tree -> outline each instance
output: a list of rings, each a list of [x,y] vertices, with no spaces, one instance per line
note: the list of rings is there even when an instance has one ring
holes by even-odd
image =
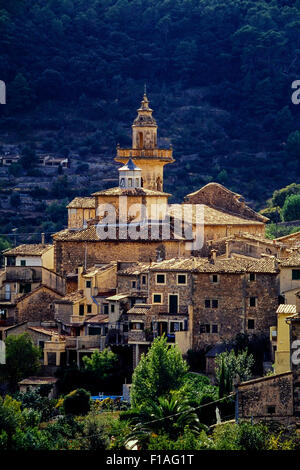
[[[191,407],[186,399],[177,399],[173,397],[169,398],[160,396],[157,402],[152,402],[145,406],[143,404],[140,408],[140,413],[137,419],[137,423],[128,437],[128,441],[137,440],[143,447],[147,443],[152,435],[164,434],[168,435],[170,440],[176,440],[183,433],[187,426],[190,432],[197,434],[206,427],[201,424],[197,415],[193,407]]]
[[[22,156],[20,160],[20,163],[25,170],[27,170],[31,169],[36,166],[37,162],[37,156],[34,148],[30,147],[24,147],[24,149],[22,151]]]
[[[296,130],[296,131],[290,133],[287,140],[287,144],[286,149],[288,157],[296,160],[300,160],[300,131]]]
[[[251,369],[254,363],[253,355],[249,355],[247,350],[241,352],[235,353],[234,350],[226,351],[218,355],[217,356],[215,361],[216,363],[216,376],[219,386],[219,393],[220,397],[228,395],[232,390],[233,381],[237,375],[241,381],[249,380],[252,374]]]
[[[300,218],[300,194],[294,194],[296,195],[291,195],[287,197],[284,204],[281,212],[282,218],[284,221],[288,221],[299,220]]]
[[[93,372],[99,377],[103,380],[110,376],[112,371],[114,367],[118,361],[118,356],[106,347],[102,352],[98,351],[99,350],[94,351],[90,357],[86,356],[83,357],[83,361],[84,367],[87,371]]]
[[[80,388],[69,393],[65,398],[63,404],[66,415],[70,414],[73,415],[85,415],[89,412],[90,408],[90,393],[84,389]]]
[[[147,355],[142,355],[141,359],[135,370],[132,378],[131,399],[133,406],[138,406],[146,403],[157,402],[159,397],[167,393],[171,390],[176,390],[184,383],[184,379],[188,370],[187,362],[183,360],[181,353],[176,346],[168,345],[166,336],[162,336],[155,339]]]
[[[4,368],[5,374],[9,380],[11,386],[15,387],[20,380],[28,376],[35,374],[40,369],[40,361],[39,363],[40,352],[39,348],[35,347],[28,333],[24,333],[16,336],[12,335],[7,338],[5,342],[6,344],[6,364]]]

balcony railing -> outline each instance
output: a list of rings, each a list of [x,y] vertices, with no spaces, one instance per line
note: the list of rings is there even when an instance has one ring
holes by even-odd
[[[42,267],[34,267],[14,266],[7,266],[5,275],[6,281],[15,282],[41,282],[42,280]]]
[[[142,330],[130,330],[128,333],[128,342],[135,342],[139,343],[144,342],[152,342],[154,337],[153,332],[149,332]]]
[[[100,350],[100,345],[101,345],[100,341],[101,337],[100,335],[91,335],[87,336],[67,337],[66,338],[66,348],[80,350],[80,349],[99,348]]]
[[[171,149],[125,149],[117,148],[117,155],[116,160],[119,158],[141,157],[160,158],[165,159],[170,161],[174,161],[172,156],[173,150]]]

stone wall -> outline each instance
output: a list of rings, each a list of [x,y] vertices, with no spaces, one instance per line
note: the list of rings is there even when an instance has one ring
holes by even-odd
[[[204,273],[194,274],[194,281],[193,304],[194,308],[193,315],[193,328],[192,343],[194,349],[200,349],[206,346],[233,339],[238,333],[259,334],[264,333],[269,336],[269,327],[276,324],[276,310],[278,305],[279,285],[278,279],[276,274],[265,274],[257,273],[255,281],[249,281],[249,274],[230,274],[226,273],[218,275],[218,282],[213,284],[211,275]],[[210,300],[218,300],[218,308],[205,308],[205,299]],[[200,333],[200,325],[210,325],[210,333],[204,332]],[[250,307],[250,297],[257,297],[257,304],[255,307]],[[254,329],[248,329],[248,320],[254,320]],[[217,325],[218,331],[212,333],[212,325]]]
[[[149,260],[156,261],[158,253],[158,251],[165,256],[166,259],[179,256],[180,252],[184,251],[184,245],[177,241],[154,242],[140,241],[121,242],[117,241],[76,242],[60,241],[54,241],[55,249],[55,268],[58,273],[67,273],[74,272],[79,265],[84,265],[86,260],[86,267],[89,268],[95,264],[108,263],[114,260],[127,261],[138,261],[149,262]],[[86,248],[86,257],[85,254],[85,246]]]
[[[15,310],[15,322],[29,321],[36,322],[48,320],[54,320],[54,315],[53,302],[57,299],[62,297],[59,294],[43,286],[30,294],[25,296],[18,303]]]
[[[263,222],[264,218],[246,205],[242,197],[232,192],[223,186],[217,183],[209,183],[198,191],[185,197],[185,202],[195,204],[204,204],[210,207],[223,210],[226,212],[238,215],[244,218]]]
[[[290,424],[294,421],[293,414],[293,377],[291,372],[264,377],[239,384],[238,391],[239,417],[242,419],[248,419],[253,417],[254,421],[269,420],[281,422],[286,424]]]

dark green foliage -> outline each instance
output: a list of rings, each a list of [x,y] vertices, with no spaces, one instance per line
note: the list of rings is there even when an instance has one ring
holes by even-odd
[[[281,214],[284,221],[288,221],[299,220],[300,218],[300,194],[294,194],[296,195],[291,195],[286,198],[283,206]]]
[[[184,383],[188,367],[177,347],[167,344],[167,338],[163,336],[155,339],[151,347],[146,355],[142,355],[140,362],[134,371],[132,379],[131,398],[133,406],[140,406],[147,403],[152,403],[157,401],[159,397],[173,390],[179,389]]]
[[[85,415],[89,412],[90,408],[90,393],[80,387],[79,389],[75,390],[67,395],[64,399],[64,403],[63,404],[66,415]]]
[[[39,370],[40,366],[39,358],[40,356],[40,349],[34,346],[28,333],[24,333],[16,336],[12,335],[7,338],[5,342],[6,344],[6,364],[4,367],[4,374],[8,379],[12,387],[16,387],[18,381],[28,376],[33,375]]]

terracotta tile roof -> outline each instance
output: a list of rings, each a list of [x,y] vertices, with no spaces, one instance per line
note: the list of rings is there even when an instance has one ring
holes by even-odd
[[[280,304],[277,309],[276,313],[293,314],[297,313],[296,309],[296,305],[286,304]]]
[[[280,266],[285,267],[287,267],[300,266],[300,253],[298,252],[296,253],[294,253],[289,257],[280,261]]]
[[[137,263],[133,263],[130,265],[120,269],[118,272],[118,275],[139,275],[139,274],[148,272],[150,265],[151,264],[147,263],[135,262]]]
[[[83,277],[86,278],[91,278],[98,274],[99,273],[106,271],[107,269],[111,269],[113,267],[117,265],[117,262],[114,262],[100,266],[94,266],[89,268],[83,273]]]
[[[107,323],[109,320],[109,316],[107,315],[102,314],[98,314],[88,319],[85,323],[89,324],[98,323]]]
[[[300,241],[300,231],[296,232],[291,234],[276,238],[275,240],[277,241],[281,241],[282,242],[291,240],[295,239]]]
[[[53,235],[53,239],[59,241],[86,241],[97,242],[102,241],[98,235],[97,230],[97,225],[92,225],[85,229],[66,229],[59,232]],[[179,242],[186,239],[175,234],[171,228],[170,232],[170,237],[168,240],[162,237],[161,229],[155,239],[151,234],[151,228],[149,225],[149,237],[146,241],[149,242],[166,241],[170,241]],[[105,242],[108,241],[131,242],[139,242],[144,243],[146,240],[142,239],[134,240],[128,237],[127,239],[118,239],[118,228],[116,228],[116,237],[114,238],[102,240]]]
[[[85,297],[82,290],[77,290],[75,291],[70,293],[60,299],[54,301],[54,303],[76,303],[85,298]]]
[[[142,304],[136,303],[132,308],[128,310],[127,315],[135,314],[140,315],[144,315],[148,313],[150,313],[150,311],[152,307],[152,305],[148,304]]]
[[[58,335],[58,329],[49,328],[49,329],[44,327],[38,326],[29,326],[28,329],[29,329],[36,332],[44,334],[50,336],[54,335]]]
[[[130,295],[131,294],[123,293],[118,293],[120,294],[116,294],[112,296],[106,298],[106,300],[116,301],[124,299],[129,297]]]
[[[225,241],[229,241],[239,239],[254,241],[268,245],[277,246],[282,246],[282,243],[277,242],[275,239],[271,240],[266,238],[262,236],[254,235],[247,232],[243,232],[238,234],[234,234],[231,236],[225,237],[214,241],[214,243]]]
[[[204,211],[204,225],[264,225],[264,222],[251,219],[247,219],[221,210],[210,207],[204,204],[193,204],[194,211],[193,214],[193,221],[194,225],[197,222],[196,217],[196,207],[203,207]],[[177,204],[171,204],[169,207],[169,213],[174,215],[175,218],[182,218],[181,214],[182,210]]]
[[[47,244],[48,245],[42,244],[23,244],[14,248],[6,250],[2,253],[6,256],[7,255],[32,256],[40,256],[44,253],[48,251],[53,245]]]
[[[206,258],[197,258],[180,259],[172,259],[154,263],[151,264],[150,271],[160,272],[161,271],[180,271],[187,272],[189,271],[197,273],[238,273],[251,272],[262,273],[279,273],[276,260],[274,257],[264,257],[259,259],[251,258],[243,259],[245,258],[231,258],[223,259],[217,258],[215,262],[213,263]]]
[[[96,202],[95,197],[76,197],[65,207],[70,208],[95,208],[96,206]]]
[[[51,377],[29,377],[24,379],[19,382],[19,385],[38,385],[55,384],[58,380],[57,378]]]
[[[149,196],[171,196],[171,194],[159,191],[147,189],[148,188],[127,188],[113,187],[115,188],[111,188],[93,193],[92,196],[144,196],[142,195]]]

